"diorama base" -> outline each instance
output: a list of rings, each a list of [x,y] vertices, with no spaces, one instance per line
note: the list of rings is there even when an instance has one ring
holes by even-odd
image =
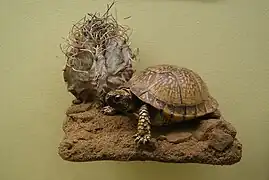
[[[109,160],[118,161],[154,161],[172,163],[194,163],[216,165],[231,165],[240,161],[242,156],[242,145],[236,137],[236,129],[223,118],[221,114],[202,119],[161,127],[152,127],[152,141],[149,145],[138,146],[134,141],[133,135],[136,133],[137,121],[134,117],[130,117],[122,115],[110,116],[103,115],[100,110],[93,107],[89,104],[80,104],[78,105],[71,105],[66,112],[66,119],[63,125],[63,130],[65,134],[59,146],[58,153],[63,160],[79,162]]]

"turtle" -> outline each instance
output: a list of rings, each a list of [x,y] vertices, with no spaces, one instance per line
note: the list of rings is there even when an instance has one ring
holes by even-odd
[[[211,95],[205,82],[198,74],[189,68],[168,64],[158,64],[156,65],[150,66],[139,72],[135,72],[129,81],[106,94],[105,99],[106,104],[101,111],[106,115],[114,115],[120,113],[135,113],[138,119],[137,128],[137,132],[133,137],[135,138],[135,142],[145,144],[151,140],[151,126],[155,120],[159,119],[161,125],[187,121],[210,114],[212,114],[217,111],[219,105],[216,99]]]

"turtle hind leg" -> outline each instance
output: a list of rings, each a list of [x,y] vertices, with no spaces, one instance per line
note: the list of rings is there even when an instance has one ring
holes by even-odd
[[[148,108],[146,104],[145,104],[141,106],[139,110],[138,121],[137,132],[133,137],[135,138],[135,142],[139,144],[143,143],[144,144],[148,143],[149,142],[151,138],[151,134],[150,129],[151,129],[150,122],[150,118]]]

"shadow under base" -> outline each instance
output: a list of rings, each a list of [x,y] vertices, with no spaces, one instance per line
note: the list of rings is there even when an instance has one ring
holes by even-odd
[[[111,116],[105,116],[97,109],[91,107],[91,104],[81,104],[79,105],[72,105],[66,112],[67,117],[63,125],[63,130],[65,134],[58,148],[58,153],[62,159],[75,162],[98,161],[104,160],[123,161],[154,161],[172,163],[193,163],[217,165],[231,165],[240,161],[242,156],[242,145],[236,137],[236,130],[232,125],[223,119],[221,115],[218,117],[191,121],[163,127],[152,127],[152,142],[147,146],[138,147],[134,141],[133,136],[136,132],[137,122],[134,118],[121,115]]]

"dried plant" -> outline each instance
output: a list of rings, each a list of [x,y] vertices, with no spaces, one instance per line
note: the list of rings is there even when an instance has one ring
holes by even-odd
[[[76,97],[76,101],[73,101],[74,103],[91,101],[96,99],[101,100],[107,92],[121,85],[129,80],[134,72],[133,67],[133,63],[137,58],[137,54],[133,52],[130,47],[129,36],[127,33],[130,29],[126,26],[120,25],[110,12],[115,2],[107,6],[107,10],[102,16],[98,13],[89,13],[83,18],[73,25],[66,41],[65,46],[61,48],[67,59],[63,74],[64,80],[66,82],[68,91],[72,93]]]

